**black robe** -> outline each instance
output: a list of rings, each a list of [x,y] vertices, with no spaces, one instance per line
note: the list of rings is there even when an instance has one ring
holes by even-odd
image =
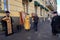
[[[53,31],[54,29],[55,33],[60,33],[60,16],[55,16],[52,18],[51,27],[52,25],[52,29]]]

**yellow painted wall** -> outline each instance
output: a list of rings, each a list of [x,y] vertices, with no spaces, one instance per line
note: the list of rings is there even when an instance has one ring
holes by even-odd
[[[22,0],[15,0],[17,1],[13,0],[9,0],[9,4],[10,6],[9,7],[10,11],[10,15],[14,17],[19,17],[19,13],[20,11],[24,11],[22,3]],[[3,0],[2,1],[2,10],[4,10],[4,4]],[[4,16],[6,14],[4,13],[0,13],[0,16]]]
[[[15,17],[19,17],[19,12],[22,11],[24,12],[24,8],[22,4],[22,0],[9,0],[9,4],[10,6],[9,7],[10,11],[10,15]],[[43,0],[32,0],[32,2],[29,2],[29,6],[28,4],[29,8],[28,6],[28,12],[30,15],[31,17],[31,13],[35,13],[34,2],[35,1],[37,1],[42,5],[47,8],[45,2],[47,0],[41,1]],[[40,7],[37,7],[37,13],[39,17],[41,16],[40,13]],[[42,15],[45,16],[45,14],[47,14],[47,10],[46,12],[44,9],[42,9]],[[2,1],[2,10],[4,10],[4,7],[3,0]],[[6,14],[4,13],[0,13],[0,16],[4,16]],[[45,11],[46,13],[44,14]]]
[[[16,16],[19,17],[19,13],[20,11],[24,11],[22,3],[22,0],[15,0],[17,1],[13,0],[10,0],[10,10],[11,14],[9,15],[16,17]],[[13,4],[13,2],[14,2],[14,3]]]

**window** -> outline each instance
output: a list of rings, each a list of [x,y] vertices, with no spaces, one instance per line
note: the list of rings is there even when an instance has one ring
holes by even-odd
[[[7,0],[4,0],[4,9],[6,12],[7,8]]]
[[[1,6],[1,0],[0,1],[0,11],[2,9]]]
[[[41,0],[43,1],[45,0]]]
[[[57,4],[57,0],[55,0],[56,5]]]
[[[45,4],[47,4],[47,1],[45,1]]]

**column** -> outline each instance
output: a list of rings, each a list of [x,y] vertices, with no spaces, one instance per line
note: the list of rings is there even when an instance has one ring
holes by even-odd
[[[44,14],[43,12],[44,16],[44,22],[46,18],[45,15],[45,10],[43,10]]]
[[[42,16],[42,9],[40,7],[40,16]]]
[[[28,15],[28,9],[29,7],[28,6],[29,2],[27,0],[26,5],[26,12]]]
[[[35,13],[37,16],[37,6],[35,6]]]

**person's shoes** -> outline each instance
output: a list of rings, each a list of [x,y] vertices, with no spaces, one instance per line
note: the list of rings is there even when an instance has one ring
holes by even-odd
[[[30,31],[30,29],[28,30],[24,30],[28,32],[29,31]]]

